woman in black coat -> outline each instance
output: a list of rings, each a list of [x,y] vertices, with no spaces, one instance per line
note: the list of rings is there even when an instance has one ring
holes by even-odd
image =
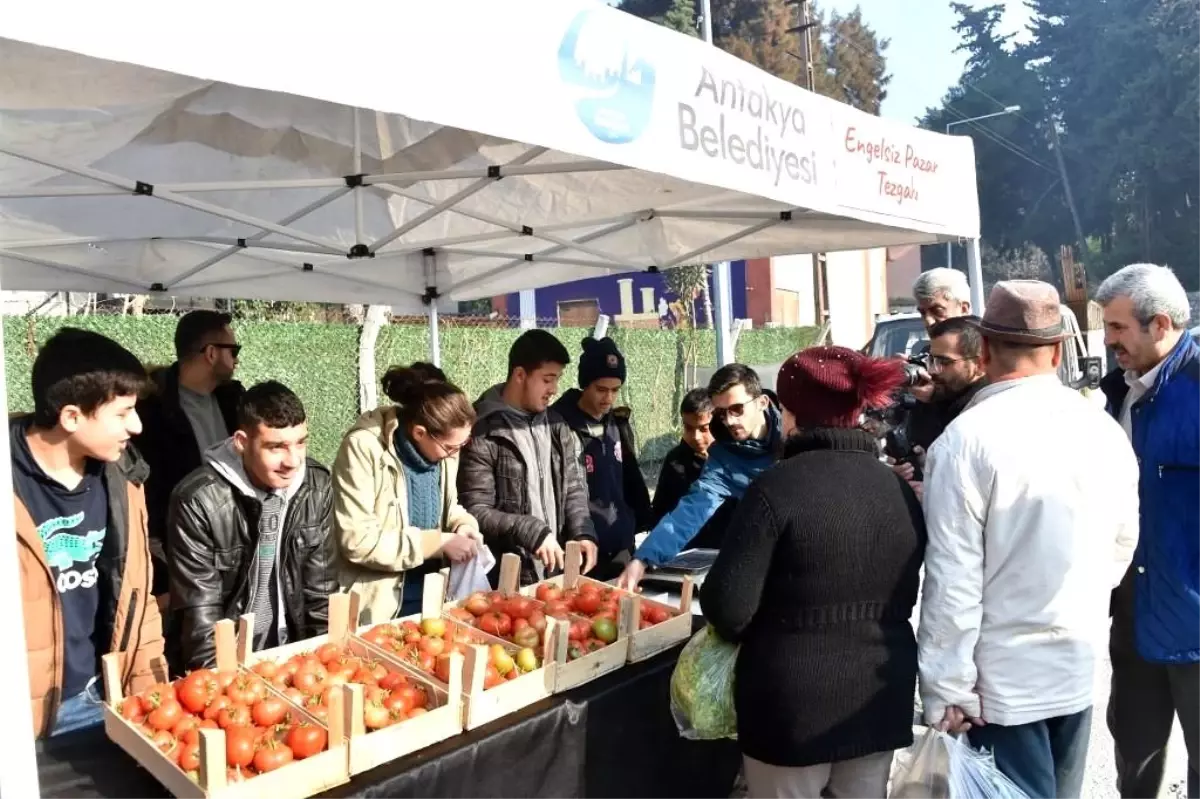
[[[779,371],[778,387],[787,438],[782,461],[755,480],[741,501],[701,594],[704,615],[723,639],[740,644],[734,686],[739,738],[751,797],[885,797],[893,751],[910,745],[918,653],[911,623],[926,539],[921,505],[908,485],[879,460],[877,440],[860,428],[863,409],[883,405],[902,380],[902,366],[833,346],[797,352]]]

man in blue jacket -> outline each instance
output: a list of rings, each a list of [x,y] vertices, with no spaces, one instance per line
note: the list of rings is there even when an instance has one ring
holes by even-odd
[[[660,566],[674,559],[727,499],[739,500],[754,479],[775,462],[781,443],[781,414],[762,388],[758,375],[749,367],[741,364],[733,364],[720,368],[711,378],[708,388],[712,401],[713,434],[716,440],[710,449],[708,459],[698,479],[672,512],[662,518],[639,548],[619,579],[618,585],[629,590],[635,589],[645,573],[647,566]]]
[[[1148,264],[1135,264],[1118,271],[1103,282],[1095,298],[1103,307],[1106,343],[1115,353],[1119,366],[1102,381],[1108,409],[1129,435],[1140,464],[1140,536],[1131,569],[1113,595],[1110,650],[1114,672],[1107,720],[1115,742],[1119,790],[1122,797],[1156,797],[1163,778],[1166,748],[1176,714],[1182,728],[1189,760],[1187,795],[1196,798],[1200,789],[1197,749],[1200,728],[1200,348],[1186,332],[1190,311],[1186,292],[1169,268]]]

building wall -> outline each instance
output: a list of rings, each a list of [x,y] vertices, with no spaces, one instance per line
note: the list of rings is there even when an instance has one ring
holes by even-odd
[[[836,345],[858,350],[868,342],[873,331],[876,315],[886,313],[888,309],[888,265],[885,249],[829,253],[826,257],[831,340]]]
[[[887,248],[887,269],[886,288],[889,299],[910,298],[913,284],[921,272],[921,248],[918,244]]]
[[[627,278],[632,279],[635,311],[640,313],[642,309],[642,288],[649,287],[654,289],[656,305],[659,297],[666,297],[669,303],[676,298],[667,292],[662,274],[643,272],[630,272],[624,274],[601,276],[536,289],[536,314],[539,319],[558,319],[558,302],[592,299],[596,300],[601,314],[616,316],[621,312],[619,280]],[[734,261],[731,266],[732,310],[734,318],[743,318],[747,315],[746,261]],[[512,317],[519,314],[519,294],[513,293],[503,296],[503,306]],[[704,319],[702,303],[698,303],[698,318]],[[493,300],[493,307],[500,306],[500,297]]]

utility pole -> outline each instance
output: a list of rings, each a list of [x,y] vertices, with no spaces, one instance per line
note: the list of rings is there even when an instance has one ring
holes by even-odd
[[[811,0],[786,0],[787,5],[798,5],[798,25],[787,32],[798,34],[800,43],[801,53],[797,58],[803,63],[805,71],[804,87],[815,93],[815,72],[813,60],[813,49],[812,32],[815,24],[811,16]],[[826,257],[824,253],[812,253],[815,322],[818,327],[825,323],[828,309],[828,294],[826,278]]]
[[[1053,141],[1053,148],[1064,189],[1065,198],[1071,213],[1080,251],[1080,258],[1086,260],[1088,248],[1066,170],[1064,159],[1062,155],[1057,122],[1051,117],[1049,124]]]

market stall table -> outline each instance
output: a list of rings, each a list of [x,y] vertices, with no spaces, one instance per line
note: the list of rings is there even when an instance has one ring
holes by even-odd
[[[573,690],[549,698],[495,722],[364,773],[325,796],[341,797],[472,796],[579,797],[651,796],[728,797],[741,760],[735,741],[693,742],[679,738],[669,707],[669,679],[681,648],[677,646],[642,663],[632,665]],[[39,778],[43,797],[166,797],[163,787],[96,729],[38,743]]]

